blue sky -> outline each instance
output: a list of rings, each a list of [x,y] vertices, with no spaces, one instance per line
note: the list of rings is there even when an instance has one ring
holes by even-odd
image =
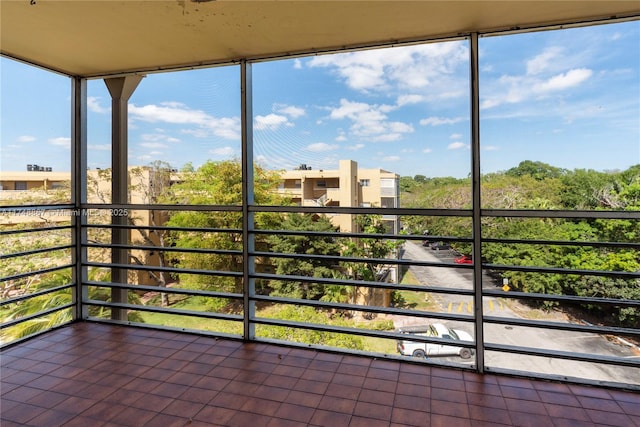
[[[445,42],[257,63],[253,65],[254,154],[258,162],[273,169],[290,169],[304,163],[316,169],[336,169],[339,159],[354,159],[364,168],[381,168],[405,175],[466,177],[470,172],[469,69],[467,40]],[[640,21],[626,23],[494,37],[480,38],[481,134],[482,172],[507,170],[523,160],[541,161],[564,168],[623,169],[640,162]],[[208,159],[220,160],[240,157],[240,132],[239,67],[233,66],[149,75],[143,79],[129,102],[129,165],[143,165],[155,160],[164,160],[179,168],[189,161],[197,166]],[[25,170],[28,163],[50,166],[59,171],[69,170],[70,96],[69,79],[2,58],[0,62],[1,170]],[[88,82],[88,116],[89,166],[105,168],[110,166],[110,97],[101,79]]]

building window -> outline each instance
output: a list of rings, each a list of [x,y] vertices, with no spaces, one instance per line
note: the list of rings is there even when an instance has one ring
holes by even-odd
[[[16,181],[15,184],[15,190],[27,190],[27,185],[26,181]]]
[[[366,187],[370,186],[370,180],[368,179],[360,179],[360,184],[362,187]]]
[[[316,183],[316,187],[319,188],[326,188],[327,186],[326,180],[318,180]]]

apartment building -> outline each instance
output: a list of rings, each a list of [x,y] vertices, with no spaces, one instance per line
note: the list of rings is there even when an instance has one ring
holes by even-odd
[[[399,207],[399,175],[395,173],[381,169],[367,169],[359,168],[357,162],[350,160],[340,160],[338,170],[313,169],[305,165],[301,165],[294,170],[286,171],[282,173],[282,180],[278,189],[280,193],[289,197],[301,206],[324,207],[374,207],[395,208]],[[329,214],[334,224],[344,232],[352,232],[357,231],[353,216],[344,214],[338,215]],[[394,215],[384,215],[383,219],[387,225],[390,233],[397,233],[399,229],[399,218]]]

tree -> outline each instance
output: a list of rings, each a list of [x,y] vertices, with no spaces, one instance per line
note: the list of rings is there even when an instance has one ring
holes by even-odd
[[[242,244],[242,216],[240,212],[230,210],[220,209],[211,211],[180,211],[172,213],[166,224],[174,227],[211,229],[213,231],[175,231],[172,236],[172,243],[176,248],[214,249],[221,252],[207,254],[201,253],[183,252],[176,255],[177,265],[183,268],[233,272],[243,271]],[[188,164],[181,172],[181,181],[172,186],[171,202],[178,205],[240,206],[242,202],[242,168],[239,161],[208,161],[196,169]],[[218,277],[180,273],[181,286],[224,292],[243,293],[242,277],[216,276]],[[279,174],[273,171],[269,171],[256,165],[254,169],[254,199],[256,204],[267,205],[283,205],[287,201],[274,191],[279,182]],[[256,214],[255,220],[257,228],[276,229],[282,220],[282,214],[265,212]],[[266,237],[256,235],[256,246],[265,243]]]
[[[296,235],[279,234],[270,236],[267,241],[272,251],[282,253],[332,256],[336,259],[271,258],[270,262],[275,266],[277,274],[282,275],[307,276],[311,278],[324,277],[335,277],[341,247],[339,242],[331,236]],[[273,295],[286,296],[307,299],[320,299],[327,295],[326,286],[309,281],[298,284],[290,281],[275,280],[270,283]],[[290,213],[285,216],[282,225],[283,230],[319,232],[335,232],[336,228],[327,217],[317,215]]]

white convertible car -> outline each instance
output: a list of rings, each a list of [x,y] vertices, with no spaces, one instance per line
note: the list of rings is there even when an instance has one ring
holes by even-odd
[[[426,343],[407,340],[397,340],[397,349],[400,354],[422,358],[426,357],[447,356],[459,356],[464,359],[468,359],[475,353],[473,349],[466,347],[460,347],[453,345],[447,345],[436,343]],[[471,335],[464,331],[456,329],[451,329],[440,323],[399,328],[396,332],[418,335],[463,341],[473,342]]]

